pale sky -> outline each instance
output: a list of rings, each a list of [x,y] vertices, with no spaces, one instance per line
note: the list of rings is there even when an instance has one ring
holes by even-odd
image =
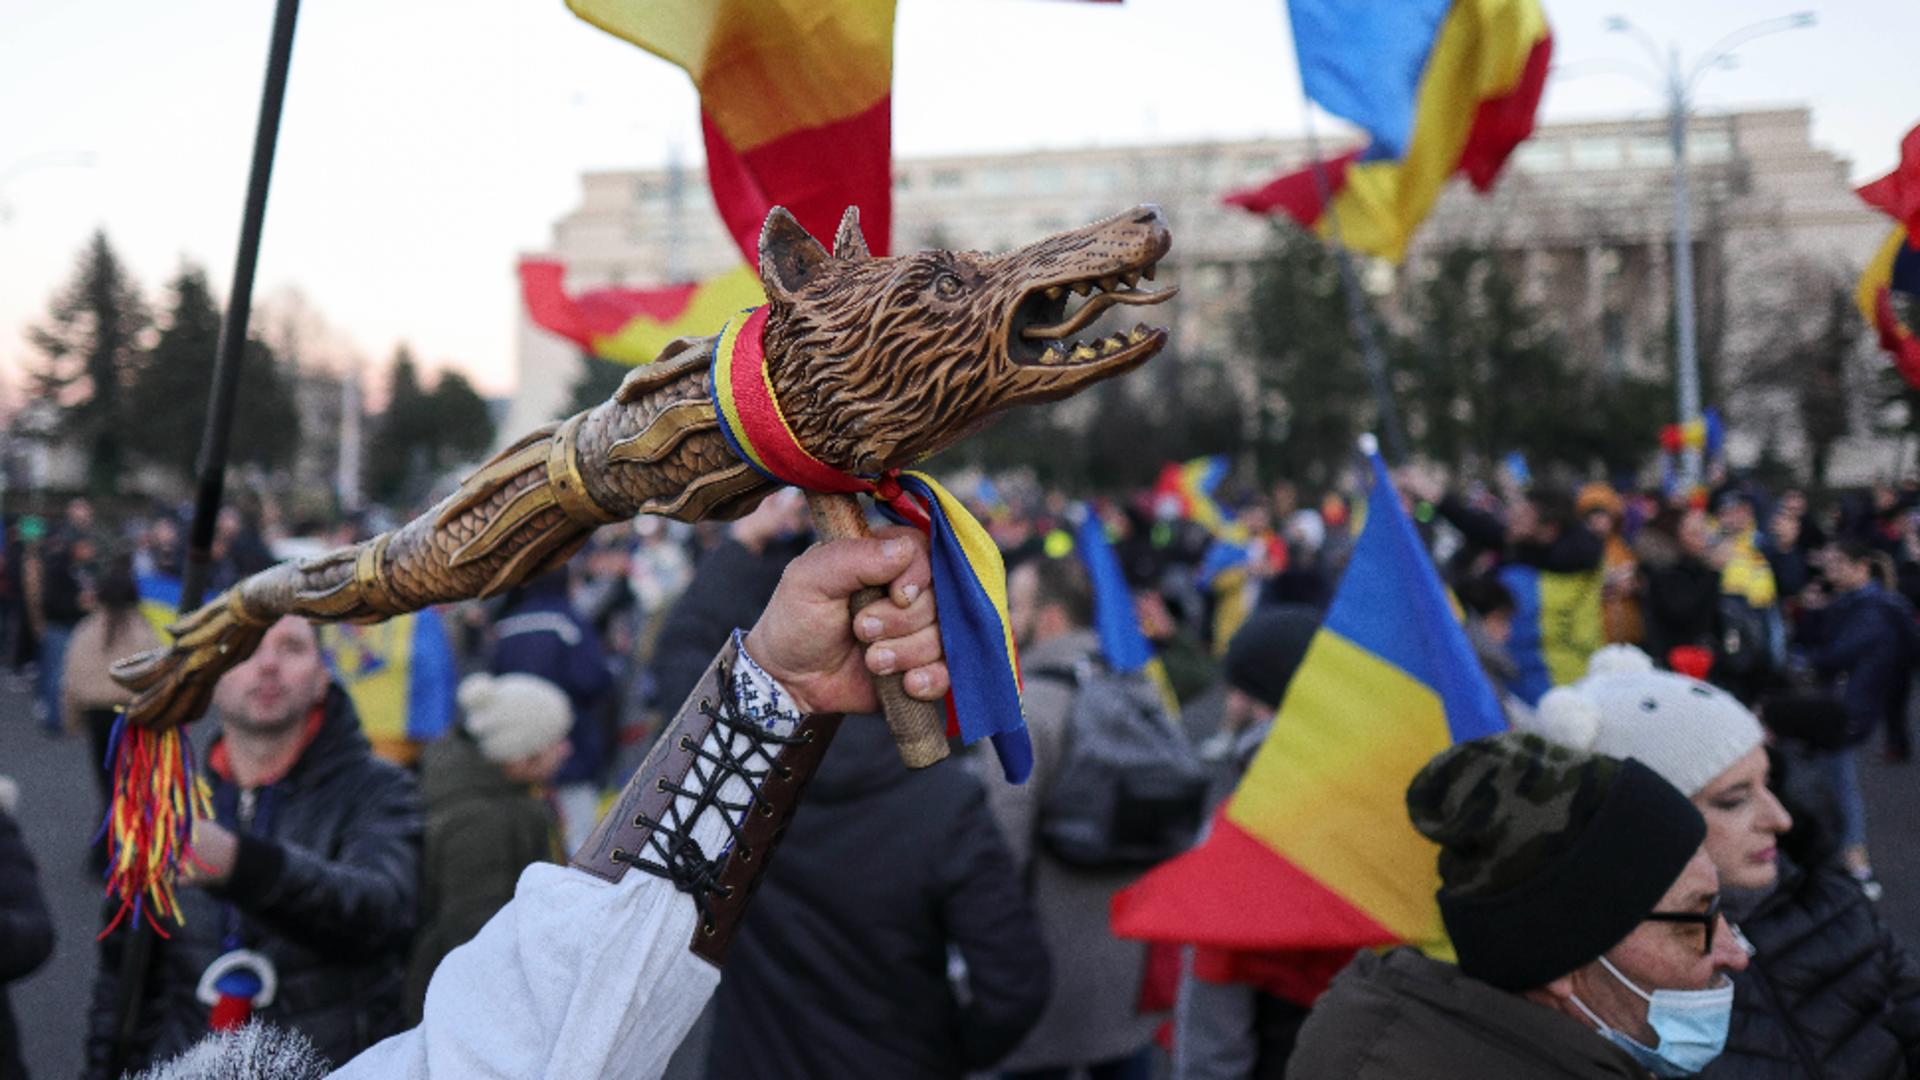
[[[582,170],[658,166],[676,144],[689,161],[699,158],[696,96],[682,71],[580,21],[556,0],[308,0],[301,13],[256,287],[256,306],[295,291],[333,330],[336,349],[382,366],[404,339],[429,366],[458,365],[489,394],[512,390],[517,253],[544,248],[553,222],[575,205]],[[90,231],[102,226],[154,303],[184,258],[206,266],[223,298],[232,269],[273,5],[269,0],[0,0],[0,389],[17,402],[33,352],[23,335],[66,280]],[[1304,113],[1279,0],[1128,0],[1120,6],[1041,0],[900,0],[896,34],[894,132],[896,156],[1301,134]],[[1619,12],[1690,57],[1752,20],[1811,8],[1820,24],[1747,44],[1735,69],[1708,73],[1697,97],[1704,111],[1804,103],[1815,109],[1815,141],[1853,160],[1856,183],[1891,168],[1900,136],[1920,118],[1910,51],[1920,36],[1920,4],[1890,0],[1800,4],[1725,0],[1545,0],[1565,74],[1548,84],[1546,120],[1655,114],[1654,91],[1627,77],[1591,73],[1602,58],[1648,65],[1638,43],[1603,29],[1604,16]]]

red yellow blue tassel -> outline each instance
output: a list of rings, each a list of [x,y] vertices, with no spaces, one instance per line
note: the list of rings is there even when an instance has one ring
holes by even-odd
[[[182,922],[174,886],[182,860],[192,858],[191,841],[194,819],[212,817],[211,790],[194,769],[184,737],[178,729],[159,731],[129,726],[123,710],[114,727],[106,760],[112,768],[112,793],[104,828],[110,845],[106,894],[119,900],[119,908],[100,936],[104,937],[130,916],[135,927],[144,918],[162,938],[168,936],[161,921]]]

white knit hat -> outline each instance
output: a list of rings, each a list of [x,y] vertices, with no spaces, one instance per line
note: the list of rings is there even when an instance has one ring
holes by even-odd
[[[537,754],[556,744],[569,733],[572,722],[571,704],[565,693],[549,681],[530,675],[517,673],[494,676],[479,674],[468,676],[459,686],[457,700],[465,714],[464,727],[478,744],[483,755],[493,762],[507,763]]]
[[[1648,655],[1630,646],[1610,646],[1593,654],[1585,679],[1551,691],[1539,701],[1536,717],[1522,727],[1565,746],[1615,757],[1638,759],[1691,798],[1728,768],[1763,742],[1763,729],[1753,714],[1731,695],[1708,684],[1682,675],[1656,670]]]

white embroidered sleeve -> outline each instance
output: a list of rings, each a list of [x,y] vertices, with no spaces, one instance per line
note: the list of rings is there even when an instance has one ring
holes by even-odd
[[[375,1045],[334,1074],[351,1078],[504,1078],[653,1077],[659,1074],[718,984],[719,969],[689,951],[698,918],[694,902],[665,879],[645,873],[627,873],[616,885],[567,867],[538,863],[522,873],[511,901],[472,940],[449,954],[432,977],[421,1025]],[[736,662],[729,691],[737,701],[771,702],[777,711],[767,720],[768,731],[789,735],[801,720],[788,693],[747,657],[739,631],[735,633]],[[718,809],[709,809],[693,822],[692,837],[707,851],[724,851],[731,831]],[[741,805],[751,793],[737,775],[721,787],[724,801]],[[728,736],[717,724],[708,736],[711,749]],[[691,813],[694,800],[681,797],[682,812]]]

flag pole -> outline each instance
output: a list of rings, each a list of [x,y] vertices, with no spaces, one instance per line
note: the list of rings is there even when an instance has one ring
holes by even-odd
[[[277,0],[234,274],[216,353],[209,409],[198,458],[198,484],[178,609],[182,614],[199,607],[206,589],[215,524],[222,500],[239,376],[247,337],[252,292],[274,155],[285,94],[299,0]],[[145,984],[151,963],[155,931],[135,921],[129,925],[120,968],[120,1005],[110,1072],[118,1076],[127,1066],[139,1024]]]
[[[1327,228],[1326,241],[1334,256],[1339,270],[1350,328],[1361,350],[1375,399],[1381,427],[1385,434],[1389,459],[1395,463],[1404,463],[1408,458],[1407,442],[1394,403],[1384,355],[1369,318],[1351,254],[1343,243],[1338,216],[1333,212],[1331,188],[1315,127],[1312,102],[1306,95],[1302,76],[1302,101],[1311,171]]]

